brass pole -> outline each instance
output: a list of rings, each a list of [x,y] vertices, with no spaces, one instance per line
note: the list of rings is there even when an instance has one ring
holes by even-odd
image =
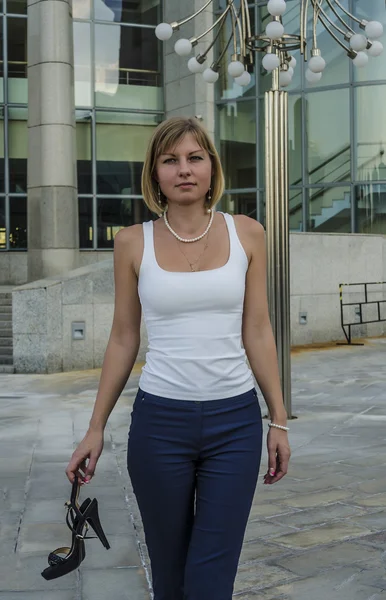
[[[278,68],[273,73],[273,82],[272,89],[265,94],[265,128],[266,150],[265,168],[266,172],[266,216],[268,271],[268,290],[270,317],[277,347],[279,367],[285,407],[289,418],[292,418],[291,391],[290,329],[290,291],[289,268],[289,245],[288,148],[288,96],[287,92],[279,90],[278,79]]]

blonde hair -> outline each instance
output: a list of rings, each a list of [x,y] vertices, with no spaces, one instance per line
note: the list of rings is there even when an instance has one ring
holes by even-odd
[[[162,209],[158,202],[158,183],[155,178],[155,172],[156,162],[159,156],[174,148],[186,134],[191,133],[195,138],[200,147],[208,153],[211,159],[213,172],[211,190],[211,200],[207,199],[206,207],[213,208],[221,198],[224,191],[225,184],[223,172],[219,156],[215,147],[207,132],[197,119],[193,118],[177,117],[172,117],[160,124],[155,130],[149,143],[143,167],[141,184],[144,201],[148,208],[153,212],[159,214]],[[165,201],[164,196],[161,196],[162,201]]]

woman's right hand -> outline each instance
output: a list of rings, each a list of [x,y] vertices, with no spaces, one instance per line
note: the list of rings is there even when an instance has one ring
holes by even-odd
[[[73,483],[76,475],[82,483],[89,483],[94,474],[96,466],[103,449],[104,441],[104,435],[103,430],[97,431],[89,430],[74,452],[66,469],[66,474],[70,482]]]

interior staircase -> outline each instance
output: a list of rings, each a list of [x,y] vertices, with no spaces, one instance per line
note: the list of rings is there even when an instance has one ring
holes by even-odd
[[[13,348],[12,325],[12,292],[0,292],[0,374],[9,374],[14,373],[13,358]]]

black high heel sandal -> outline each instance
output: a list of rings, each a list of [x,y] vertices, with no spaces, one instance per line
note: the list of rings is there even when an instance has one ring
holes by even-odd
[[[91,537],[87,535],[90,524],[105,547],[109,549],[110,547],[100,522],[98,511],[98,503],[96,499],[90,500],[89,498],[79,507],[77,500],[79,493],[77,486],[77,482],[74,482],[73,491],[70,502],[66,503],[68,510],[66,518],[66,522],[72,532],[72,542],[71,547],[62,547],[57,549],[49,554],[48,559],[49,566],[41,574],[47,580],[51,580],[67,574],[78,568],[84,559],[86,554],[84,540]]]
[[[84,513],[91,501],[91,499],[87,498],[80,507],[78,501],[80,490],[77,478],[75,478],[72,488],[71,499],[64,504],[67,508],[66,522],[70,530],[76,529],[78,520]],[[90,516],[87,517],[87,522],[92,528],[103,545],[106,549],[110,549],[110,546],[102,528],[99,516],[98,502],[95,498],[95,508]]]

